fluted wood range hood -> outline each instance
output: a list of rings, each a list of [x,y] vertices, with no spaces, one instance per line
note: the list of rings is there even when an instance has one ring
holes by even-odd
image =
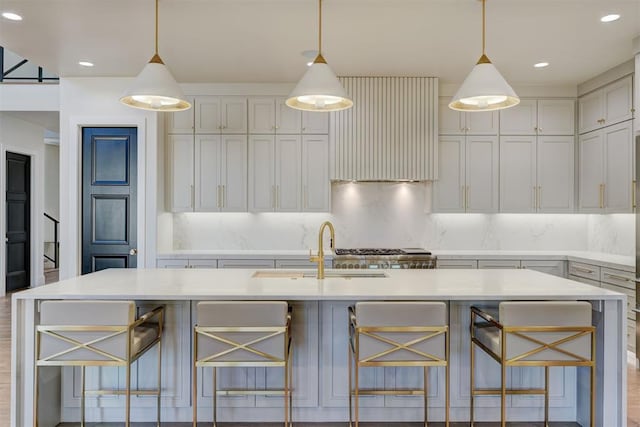
[[[438,78],[428,77],[340,77],[347,93],[354,102],[353,108],[331,114],[331,136],[334,142],[332,180],[339,181],[423,181],[437,179]]]

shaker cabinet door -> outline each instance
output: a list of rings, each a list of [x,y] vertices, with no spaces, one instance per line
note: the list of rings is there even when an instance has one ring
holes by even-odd
[[[574,172],[575,145],[573,136],[539,136],[537,142],[537,206],[538,212],[553,213],[560,213],[573,212],[574,208],[575,177]]]
[[[523,213],[535,212],[537,208],[536,156],[536,136],[505,136],[500,138],[500,212]]]
[[[439,179],[434,183],[433,212],[465,212],[465,196],[466,192],[465,173],[465,136],[441,136],[439,141],[438,152],[438,163]]]
[[[497,212],[499,208],[498,198],[499,186],[499,158],[498,137],[485,136],[485,137],[478,136],[468,137],[466,141],[465,166],[465,176],[467,189],[465,198],[466,200],[466,211],[477,213],[490,213]]]
[[[605,211],[608,213],[619,213],[632,212],[632,122],[629,121],[612,126],[602,129],[604,139],[605,155],[605,163],[604,196]]]
[[[579,206],[581,212],[587,212],[597,213],[602,211],[604,207],[604,203],[602,193],[602,187],[604,184],[604,163],[603,159],[604,153],[603,133],[599,131],[595,131],[581,136],[579,142]]]
[[[194,210],[194,139],[193,135],[168,135],[167,158],[167,162],[170,166],[170,204],[169,209],[173,212],[189,212]]]
[[[500,135],[535,135],[537,132],[537,101],[529,99],[527,100],[521,100],[518,105],[499,111],[500,121]]]

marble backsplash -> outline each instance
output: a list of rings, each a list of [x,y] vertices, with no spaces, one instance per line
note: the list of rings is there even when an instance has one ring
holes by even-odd
[[[632,256],[635,250],[635,223],[633,214],[608,215],[558,214],[430,214],[430,185],[417,183],[340,183],[332,186],[332,213],[186,213],[173,215],[173,249],[205,250],[210,249],[258,250],[265,249],[286,250],[316,248],[318,227],[322,221],[329,220],[335,225],[337,247],[421,247],[433,249],[488,250],[586,250]]]

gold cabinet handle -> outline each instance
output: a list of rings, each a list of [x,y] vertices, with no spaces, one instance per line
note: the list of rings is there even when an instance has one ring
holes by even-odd
[[[277,184],[275,187],[275,193],[276,207],[280,206],[279,205],[279,199],[278,201],[279,195],[279,187]]]
[[[222,207],[220,205],[220,193],[221,187],[219,184],[217,187],[217,206],[218,208]]]
[[[191,206],[193,208],[195,208],[195,191],[193,183],[191,186],[190,184]]]
[[[461,190],[460,194],[462,207],[466,210],[466,186],[462,185],[464,186],[461,186]]]
[[[589,274],[593,274],[594,272],[594,271],[589,269],[575,266],[572,266],[573,269],[577,271],[583,272]]]
[[[599,187],[599,208],[603,209],[603,184],[600,184]]]
[[[635,179],[633,182],[632,180],[632,208],[636,208],[636,195],[637,183]]]
[[[536,210],[537,208],[537,188],[534,186],[532,187],[533,191],[533,209]]]
[[[534,131],[537,132],[538,132],[538,127],[534,127]]]
[[[276,207],[276,186],[274,185],[272,185],[272,208],[275,209]]]
[[[537,203],[538,209],[541,209],[541,203],[542,187],[540,186],[538,186],[537,191]]]
[[[629,278],[613,274],[607,273],[605,273],[606,276],[610,278],[622,281],[629,282],[635,282],[635,280],[629,279]]]
[[[221,198],[221,207],[225,207],[225,185],[222,185]]]

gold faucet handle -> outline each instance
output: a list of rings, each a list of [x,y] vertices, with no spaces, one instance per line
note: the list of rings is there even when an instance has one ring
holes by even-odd
[[[309,260],[312,262],[316,262],[318,261],[318,257],[313,255],[312,253],[312,249],[309,249]]]

